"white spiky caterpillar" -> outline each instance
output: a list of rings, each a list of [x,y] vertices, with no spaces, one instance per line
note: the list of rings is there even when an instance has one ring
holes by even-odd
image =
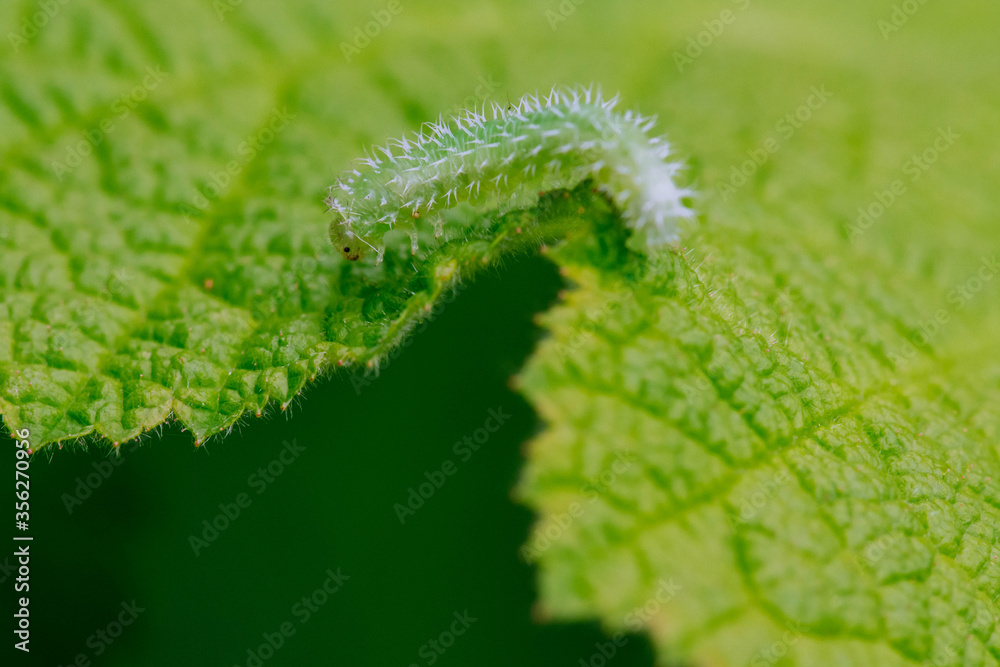
[[[383,235],[394,227],[409,231],[415,254],[419,225],[432,224],[436,237],[442,232],[442,211],[464,201],[481,210],[501,205],[528,206],[544,191],[572,187],[588,178],[617,205],[626,223],[647,247],[676,240],[678,220],[693,215],[683,200],[692,192],[674,182],[681,163],[667,161],[672,151],[664,138],[648,136],[656,121],[633,112],[614,112],[618,97],[606,99],[592,88],[554,89],[547,97],[527,96],[506,108],[493,104],[491,119],[473,109],[450,119],[426,124],[420,133],[392,140],[360,160],[362,164],[342,175],[325,200],[335,217],[330,227],[330,240],[347,259],[356,260],[369,248],[378,252],[379,262],[384,252]]]

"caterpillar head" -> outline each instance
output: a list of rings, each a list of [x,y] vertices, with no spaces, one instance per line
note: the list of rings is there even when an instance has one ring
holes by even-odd
[[[336,215],[334,220],[329,227],[329,237],[334,247],[349,261],[357,261],[363,256],[368,246],[358,236],[348,229],[342,216]]]

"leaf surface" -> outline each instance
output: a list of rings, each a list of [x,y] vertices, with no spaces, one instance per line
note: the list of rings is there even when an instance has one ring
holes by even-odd
[[[372,17],[369,5],[320,9],[312,3],[145,3],[125,6],[80,1],[64,5],[29,37],[35,3],[5,3],[0,13],[10,47],[0,59],[0,411],[8,428],[30,428],[36,447],[82,437],[122,443],[174,417],[200,441],[271,405],[286,406],[314,379],[339,365],[373,366],[457,282],[544,243],[570,283],[563,302],[541,317],[549,333],[517,380],[547,425],[531,446],[518,493],[541,516],[522,553],[540,565],[541,611],[555,619],[600,618],[610,630],[650,631],[664,662],[717,665],[993,665],[1000,655],[997,456],[1000,322],[996,253],[998,10],[975,2],[931,3],[895,19],[892,6],[859,2],[702,4],[636,2],[544,7],[529,3],[405,5],[357,54],[343,48]],[[643,259],[626,251],[620,222],[608,203],[587,189],[548,195],[533,209],[494,215],[414,261],[392,254],[379,267],[346,265],[326,242],[325,188],[363,148],[464,104],[593,79],[645,113],[653,113],[690,163],[701,218],[680,249]]]

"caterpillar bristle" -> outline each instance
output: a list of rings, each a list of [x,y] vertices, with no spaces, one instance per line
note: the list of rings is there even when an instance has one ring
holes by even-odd
[[[325,201],[334,217],[330,235],[343,254],[354,260],[367,248],[383,256],[382,236],[397,226],[411,233],[411,244],[417,243],[419,227],[429,224],[438,238],[443,232],[441,210],[466,202],[476,207],[514,201],[524,206],[546,190],[572,187],[587,177],[620,208],[624,221],[650,247],[675,240],[678,221],[693,214],[682,201],[692,193],[673,182],[682,164],[667,161],[672,152],[665,136],[649,136],[658,119],[630,110],[615,112],[620,96],[605,97],[599,87],[592,86],[552,89],[545,95],[531,94],[504,105],[490,101],[422,125],[419,129],[365,151],[352,168],[333,184]]]

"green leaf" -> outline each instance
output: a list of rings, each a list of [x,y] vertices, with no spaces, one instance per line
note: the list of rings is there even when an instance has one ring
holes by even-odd
[[[1000,456],[1000,390],[995,206],[985,206],[982,150],[994,143],[985,117],[999,90],[970,59],[946,55],[944,44],[962,35],[971,53],[984,53],[971,14],[953,6],[946,18],[963,28],[947,37],[910,25],[889,47],[865,37],[847,51],[846,25],[833,24],[829,35],[800,15],[784,27],[811,38],[797,43],[769,17],[784,58],[810,63],[800,71],[783,60],[781,82],[770,85],[763,73],[772,57],[749,30],[716,48],[753,87],[730,84],[724,94],[696,91],[720,82],[701,61],[672,98],[703,164],[703,225],[678,253],[661,255],[632,273],[595,265],[569,243],[551,254],[577,288],[542,319],[550,334],[529,361],[518,382],[549,427],[531,443],[518,496],[541,515],[521,554],[540,568],[541,614],[556,621],[599,617],[610,634],[648,629],[664,665],[996,665],[1000,659]],[[881,50],[922,63],[918,68],[874,56]],[[735,87],[754,97],[726,109]],[[694,110],[684,93],[706,100]],[[918,18],[934,23],[929,5]]]
[[[541,594],[546,615],[565,620],[600,616],[611,632],[649,629],[663,657],[679,657],[697,664],[866,664],[922,664],[930,655],[944,664],[995,664],[1000,651],[995,599],[1000,592],[998,429],[996,380],[983,392],[955,383],[937,367],[901,374],[886,357],[908,332],[906,304],[878,289],[870,268],[858,261],[830,272],[815,247],[765,243],[759,233],[727,229],[725,250],[707,232],[691,241],[701,250],[659,257],[642,276],[627,278],[580,261],[571,244],[554,253],[578,288],[543,319],[550,332],[519,379],[550,428],[532,443],[519,495],[542,515],[522,554],[541,566]]]
[[[531,447],[519,494],[541,517],[522,554],[540,565],[541,610],[554,619],[600,618],[610,630],[650,631],[662,660],[717,665],[991,665],[999,659],[998,480],[1000,302],[996,277],[997,9],[968,1],[920,4],[915,13],[870,3],[705,3],[409,4],[355,54],[343,48],[372,17],[370,5],[321,7],[309,2],[92,4],[66,3],[31,32],[38,4],[5,3],[0,12],[10,48],[0,58],[0,406],[7,428],[31,428],[35,447],[85,436],[121,443],[175,417],[200,441],[273,404],[287,406],[313,379],[339,365],[372,366],[456,283],[545,241],[573,287],[542,320],[550,332],[518,380],[548,426]],[[702,220],[683,250],[642,259],[625,250],[622,225],[609,204],[586,189],[545,197],[536,209],[491,216],[476,236],[457,238],[412,264],[391,253],[380,266],[348,266],[326,242],[325,188],[361,149],[463,103],[594,79],[645,113],[661,113],[661,125],[691,162]]]

